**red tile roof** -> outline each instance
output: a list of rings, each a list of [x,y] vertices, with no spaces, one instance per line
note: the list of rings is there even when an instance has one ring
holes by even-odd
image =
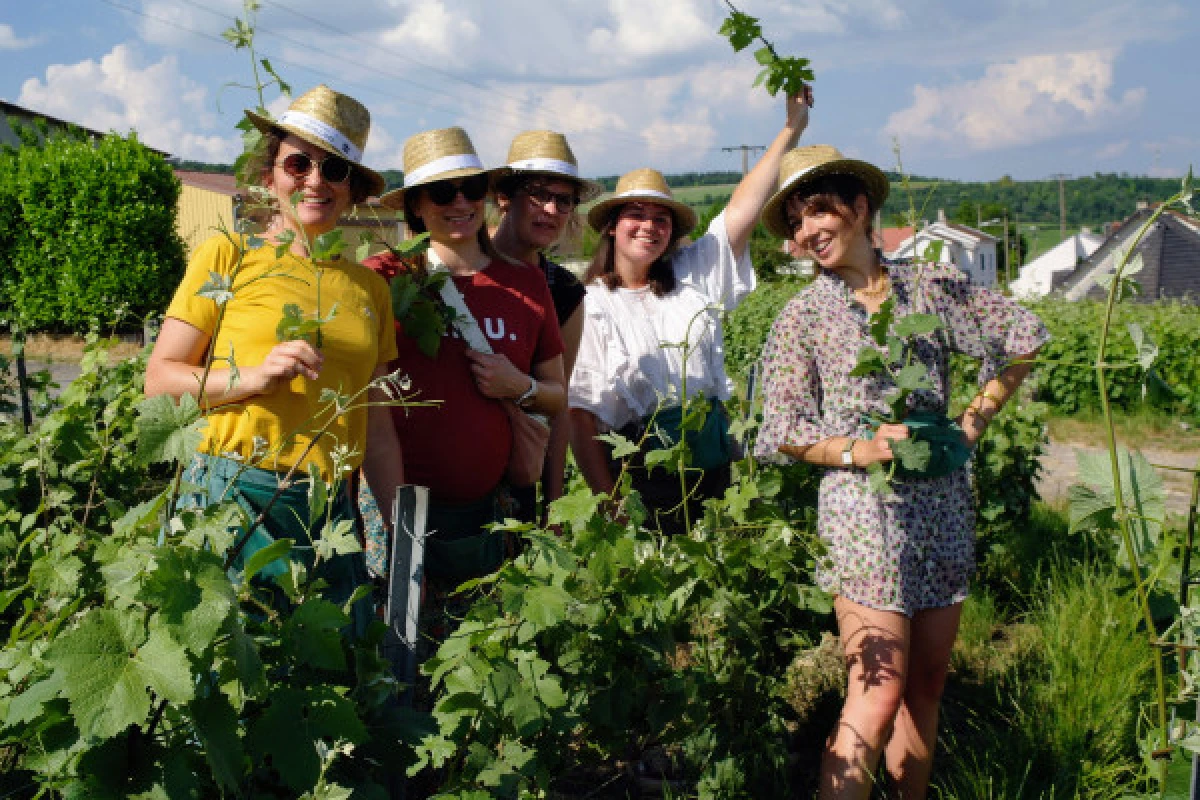
[[[880,231],[875,231],[876,246],[880,247],[884,253],[889,253],[895,250],[907,239],[913,235],[913,229],[910,225],[906,227],[890,228],[884,228]]]

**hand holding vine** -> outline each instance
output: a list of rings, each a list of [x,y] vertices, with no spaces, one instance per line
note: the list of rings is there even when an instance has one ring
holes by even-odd
[[[274,347],[259,366],[243,368],[243,377],[252,393],[267,393],[273,390],[282,382],[287,382],[299,375],[313,381],[317,379],[323,362],[323,356],[307,341],[299,339],[282,342]]]

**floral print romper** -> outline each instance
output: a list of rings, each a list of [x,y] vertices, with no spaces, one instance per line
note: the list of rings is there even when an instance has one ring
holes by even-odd
[[[829,552],[818,564],[817,583],[826,591],[871,608],[912,615],[922,609],[948,606],[964,600],[974,568],[974,508],[967,466],[948,475],[927,479],[894,480],[891,494],[872,493],[864,468],[827,468],[819,490],[818,531]],[[836,272],[821,271],[813,283],[794,297],[775,320],[762,357],[763,424],[756,443],[756,455],[767,460],[789,460],[778,449],[785,445],[803,447],[837,436],[865,437],[871,427],[867,414],[887,415],[886,393],[895,386],[885,375],[851,376],[860,348],[874,344],[868,329],[868,313]],[[946,412],[949,396],[949,354],[956,351],[981,360],[980,386],[1004,369],[1010,359],[1033,352],[1050,338],[1039,318],[1001,293],[973,285],[954,265],[887,263],[897,318],[913,313],[937,314],[944,328],[913,339],[914,356],[928,367],[935,388],[914,392],[909,398],[909,409]]]

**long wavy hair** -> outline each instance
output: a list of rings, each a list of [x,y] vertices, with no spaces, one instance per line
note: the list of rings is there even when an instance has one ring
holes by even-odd
[[[584,278],[584,283],[589,284],[598,279],[611,291],[623,285],[622,281],[615,269],[614,234],[616,220],[623,205],[613,208],[600,233],[600,240]],[[662,255],[651,264],[647,276],[648,285],[653,293],[660,297],[674,290],[677,283],[674,271],[671,265],[671,258],[678,249],[680,241],[690,232],[679,226],[673,215],[671,236],[668,246]]]

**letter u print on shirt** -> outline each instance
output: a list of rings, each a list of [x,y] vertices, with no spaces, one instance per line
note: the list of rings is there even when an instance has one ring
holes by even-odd
[[[485,317],[483,321],[484,323],[484,330],[488,338],[495,341],[500,341],[506,339],[506,329],[505,320],[501,318]],[[511,334],[507,334],[507,338],[515,341],[517,337],[515,332]]]

